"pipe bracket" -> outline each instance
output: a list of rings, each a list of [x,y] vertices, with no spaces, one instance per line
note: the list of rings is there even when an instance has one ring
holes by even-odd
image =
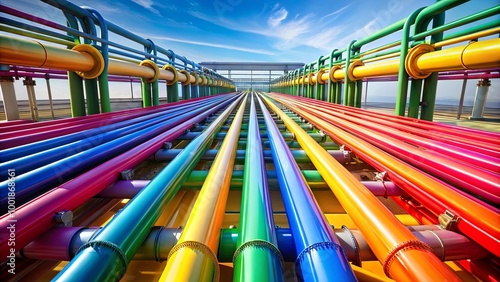
[[[232,260],[233,264],[234,264],[238,256],[246,249],[253,247],[258,248],[262,248],[270,250],[279,260],[282,268],[284,267],[284,259],[281,253],[277,247],[273,244],[267,241],[263,240],[256,239],[254,240],[248,241],[243,244],[237,248],[233,255],[233,259]]]
[[[323,85],[324,83],[325,85],[326,81],[322,79],[322,75],[324,74],[326,70],[325,69],[321,69],[317,72],[316,77],[316,79],[318,83]]]
[[[386,171],[382,171],[384,172],[380,172],[376,173],[373,179],[374,181],[378,181],[382,182],[382,183],[384,190],[384,198],[387,199],[388,197],[388,193],[387,188],[385,184],[385,181],[389,179],[387,179],[388,175]]]
[[[149,79],[143,79],[148,83],[152,83],[159,79],[160,73],[160,71],[158,67],[153,61],[149,60],[144,60],[138,65],[143,66],[153,69],[154,73],[155,73],[153,77]]]
[[[104,59],[101,53],[94,47],[88,44],[80,44],[73,47],[72,50],[76,51],[90,55],[94,62],[94,66],[90,71],[84,72],[77,71],[74,73],[76,73],[83,78],[87,79],[91,79],[96,78],[104,72],[105,63]]]
[[[419,69],[417,63],[419,57],[424,54],[435,51],[434,47],[429,44],[421,44],[412,48],[408,53],[405,59],[405,69],[409,76],[415,79],[422,79],[426,78],[432,74],[432,72],[424,72]]]
[[[113,243],[108,241],[96,240],[91,240],[93,241],[89,241],[81,246],[77,251],[75,256],[79,254],[81,252],[90,247],[94,249],[94,250],[100,248],[105,248],[109,249],[116,254],[119,258],[121,263],[122,263],[123,267],[119,277],[118,276],[117,281],[121,279],[125,274],[127,270],[128,266],[126,256],[122,250],[121,251],[120,247]]]
[[[170,251],[167,257],[167,262],[174,254],[174,253],[178,251],[183,248],[187,248],[191,249],[195,251],[198,251],[208,256],[209,258],[212,262],[214,266],[214,274],[213,281],[218,282],[220,277],[219,263],[216,254],[206,245],[200,242],[194,241],[184,241],[184,242],[176,244]]]
[[[399,255],[406,251],[411,250],[417,250],[426,251],[432,253],[433,253],[433,251],[431,247],[427,244],[421,241],[417,240],[408,240],[394,247],[388,254],[383,264],[383,270],[387,277],[392,278],[392,277],[389,270],[392,264],[397,258]]]
[[[448,230],[455,230],[459,221],[460,218],[451,212],[447,210],[444,213],[439,215],[438,217],[438,221],[441,228]]]
[[[197,76],[196,72],[192,71],[191,74],[192,75],[194,76],[195,80],[193,83],[191,83],[192,86],[196,86],[198,83],[198,74]]]
[[[181,83],[183,85],[181,86],[186,86],[190,84],[190,76],[189,72],[188,72],[185,70],[181,70],[177,72],[184,74],[186,77],[186,81],[185,81]]]
[[[174,79],[173,80],[169,82],[167,80],[167,86],[171,86],[176,84],[178,81],[178,74],[177,70],[174,66],[167,64],[162,67],[162,70],[167,70],[173,73],[174,77]]]

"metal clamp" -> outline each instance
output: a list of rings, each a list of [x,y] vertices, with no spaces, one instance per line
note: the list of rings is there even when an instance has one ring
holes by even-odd
[[[376,173],[373,180],[382,182],[384,190],[384,198],[387,199],[388,197],[388,193],[387,188],[385,184],[385,181],[387,177],[387,172],[385,171],[381,172]]]
[[[448,230],[455,230],[460,219],[460,218],[451,212],[447,210],[444,213],[439,215],[438,218],[439,223],[441,228]]]

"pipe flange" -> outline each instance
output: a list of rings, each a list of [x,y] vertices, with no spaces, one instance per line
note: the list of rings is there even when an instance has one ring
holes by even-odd
[[[314,72],[313,74],[312,72],[308,74],[308,84],[312,86],[316,84],[314,83],[312,78],[314,77]]]
[[[216,254],[206,245],[200,242],[194,241],[184,241],[184,242],[176,244],[170,251],[167,258],[167,262],[170,259],[173,254],[183,248],[187,248],[192,249],[196,251],[198,251],[208,256],[212,262],[214,266],[214,274],[213,281],[219,281],[220,276],[219,263]]]
[[[273,244],[267,241],[263,240],[256,239],[254,240],[248,241],[246,242],[236,249],[233,256],[232,262],[235,263],[237,258],[244,250],[249,248],[251,247],[268,249],[269,250],[278,258],[282,267],[284,266],[284,259],[281,253],[277,247]]]
[[[389,270],[392,264],[397,258],[400,254],[406,251],[411,250],[417,250],[426,251],[432,253],[433,253],[433,251],[431,247],[427,244],[421,241],[417,240],[408,240],[398,245],[392,250],[389,252],[383,264],[383,270],[387,277],[392,278],[392,277]]]
[[[363,66],[366,64],[360,60],[356,60],[350,63],[348,70],[348,77],[350,81],[355,81],[360,79],[362,78],[358,78],[353,75],[354,68],[359,66]]]
[[[177,82],[178,84],[178,74],[177,70],[174,66],[167,64],[162,67],[162,70],[167,70],[173,73],[174,77],[174,79],[173,80],[169,82],[167,80],[167,86],[171,86],[176,84]]]
[[[188,72],[185,70],[181,70],[177,72],[184,74],[186,76],[186,80],[185,82],[181,82],[182,86],[185,86],[190,85],[191,81],[190,83],[190,76],[189,72]]]
[[[192,86],[196,86],[198,83],[198,74],[197,76],[196,72],[192,71],[191,74],[192,75],[195,77],[195,81],[191,83]]]
[[[88,44],[80,44],[73,47],[72,50],[79,51],[77,52],[89,54],[92,58],[94,62],[94,66],[91,71],[83,72],[77,71],[74,73],[76,73],[81,77],[87,79],[91,79],[96,78],[100,75],[101,75],[104,70],[105,62],[103,57],[101,53],[94,47]]]
[[[405,59],[405,69],[409,76],[415,79],[422,79],[426,78],[431,75],[432,72],[424,72],[419,69],[417,63],[419,57],[424,54],[435,51],[434,47],[428,44],[421,44],[412,48],[408,53]]]
[[[205,76],[203,75],[199,76],[201,77],[202,81],[201,85],[205,86],[208,85],[208,78]]]
[[[90,247],[94,249],[99,248],[105,248],[109,249],[116,254],[119,258],[123,266],[121,273],[117,280],[120,280],[125,274],[127,270],[128,266],[128,264],[126,256],[119,246],[109,241],[97,240],[91,240],[93,241],[89,241],[81,246],[76,253],[75,256],[84,250]]]
[[[321,69],[317,72],[316,77],[316,79],[318,84],[322,84],[322,85],[326,83],[326,81],[322,79],[322,75],[325,73],[325,69]]]
[[[332,67],[329,72],[329,77],[331,81],[335,83],[339,81],[338,80],[334,78],[334,75],[335,71],[342,69],[343,68],[339,65],[336,65]]]
[[[349,228],[347,226],[343,225],[342,224],[342,229],[348,234],[352,241],[354,245],[353,244],[355,255],[356,257],[354,262],[352,263],[355,265],[361,267],[362,265],[361,259],[359,251],[360,248],[358,242],[356,238]]]
[[[149,60],[144,60],[138,65],[143,66],[153,69],[154,73],[155,73],[153,77],[149,79],[144,79],[145,82],[150,83],[157,81],[160,75],[160,71],[158,67],[153,61]]]
[[[303,249],[297,257],[295,263],[295,268],[299,268],[300,267],[300,263],[304,256],[312,251],[316,249],[321,249],[325,248],[326,249],[330,249],[332,248],[342,253],[343,253],[344,257],[347,258],[347,256],[344,249],[338,244],[330,241],[323,241],[325,242],[321,242],[315,243]]]

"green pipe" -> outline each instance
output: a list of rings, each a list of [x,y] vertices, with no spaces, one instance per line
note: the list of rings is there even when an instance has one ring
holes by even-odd
[[[9,33],[21,35],[23,36],[41,40],[58,44],[70,47],[77,45],[78,44],[69,41],[48,36],[37,33],[32,32],[15,28],[9,26],[1,25],[0,26],[0,31],[8,32]]]
[[[424,38],[435,33],[443,32],[450,29],[457,27],[489,17],[500,13],[500,6],[496,6],[469,16],[464,17],[452,22],[438,26],[429,30],[421,32],[411,37],[412,40],[419,40]],[[499,24],[497,20],[494,27],[498,27]],[[468,32],[464,34],[470,34],[474,32]],[[455,37],[450,37],[446,39],[454,38]],[[483,28],[479,30],[484,30]]]
[[[424,83],[424,91],[422,97],[422,101],[421,114],[420,119],[431,121],[433,120],[434,111],[435,107],[438,78],[438,72],[433,72],[429,77],[425,78]],[[444,10],[443,12],[435,16],[433,20],[433,28],[437,27],[444,24],[445,20],[445,15]],[[431,39],[431,44],[442,41],[443,39],[443,32],[432,34]],[[442,49],[440,48],[436,48],[436,51]]]
[[[168,85],[167,83],[167,101],[170,102],[178,102],[179,98],[178,89],[178,84],[176,80],[172,85]]]
[[[185,100],[189,100],[190,98],[190,90],[191,88],[189,84],[187,85],[183,85],[182,88],[182,99]],[[218,94],[217,92],[216,94]]]
[[[85,102],[83,86],[82,78],[74,72],[68,72],[68,80],[70,92],[70,101],[71,111],[72,117],[86,116]]]
[[[360,80],[355,81],[355,91],[353,107],[354,106],[358,108],[361,108],[362,100],[362,92],[363,80],[360,79]]]
[[[159,101],[159,89],[158,80],[155,80],[152,84],[151,82],[152,91],[153,101],[153,106],[156,106],[160,104]]]
[[[405,68],[405,60],[408,53],[410,28],[421,11],[426,8],[421,8],[414,11],[406,20],[403,27],[402,34],[401,46],[400,59],[400,63],[398,73],[398,90],[396,100],[395,114],[401,116],[405,116],[406,108],[407,97],[408,87],[408,75]]]
[[[145,81],[145,79],[141,78],[141,88],[142,94],[143,108],[145,108],[151,106],[151,84]]]
[[[499,24],[498,21],[493,21],[487,23],[468,28],[443,37],[443,40],[447,40],[455,38],[466,35],[472,34],[481,31],[493,28],[497,28]]]
[[[418,118],[419,112],[421,95],[422,87],[422,80],[420,79],[412,79],[411,84],[410,91],[410,95],[408,111],[408,117],[417,118]]]
[[[107,66],[105,66],[105,67],[102,74],[98,77],[99,85],[100,100],[101,110],[102,113],[111,112],[109,89],[108,79]]]
[[[350,106],[354,106],[354,90],[355,84],[350,81],[349,76],[349,67],[351,63],[351,59],[354,52],[353,51],[353,46],[356,41],[357,40],[354,40],[349,43],[347,50],[345,67],[344,88],[344,98],[343,105]]]
[[[274,225],[273,214],[270,197],[268,189],[267,178],[262,176],[266,174],[266,168],[262,152],[262,148],[254,99],[254,95],[251,95],[251,102],[248,139],[246,150],[241,204],[240,225],[237,247],[233,258],[234,266],[234,272],[233,281],[283,281],[282,270],[281,264],[283,259],[277,247],[277,240]]]
[[[414,22],[415,23],[414,28],[414,34],[419,34],[427,30],[427,27],[431,20],[433,20],[433,16],[439,15],[443,13],[447,10],[460,5],[470,0],[455,0],[443,1],[437,0],[436,3],[424,8],[419,14],[416,18]],[[433,27],[436,28],[440,25],[433,23]],[[443,24],[445,23],[441,22]]]
[[[359,40],[351,46],[355,49],[358,49],[367,44],[383,37],[393,33],[400,30],[403,26],[405,23],[407,19],[402,19],[398,21],[374,33],[364,38]]]
[[[238,96],[228,107],[226,103],[219,105],[227,107],[217,120],[198,137],[189,143],[183,152],[171,162],[118,213],[94,238],[81,248],[72,261],[55,277],[53,281],[118,281],[124,274],[128,264],[149,233],[151,228],[154,224],[167,204],[175,195],[188,175],[193,169],[204,152],[211,144],[213,140],[212,136],[217,133],[227,117],[241,100],[243,96]]]
[[[84,79],[85,89],[87,107],[87,111],[90,116],[92,114],[96,114],[100,113],[100,108],[99,104],[97,79],[96,78],[92,79]]]

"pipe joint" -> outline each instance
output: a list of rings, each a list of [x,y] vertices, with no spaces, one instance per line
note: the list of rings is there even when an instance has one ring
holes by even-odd
[[[348,234],[350,238],[353,243],[353,246],[352,244],[355,254],[355,261],[353,261],[353,264],[360,267],[362,266],[359,243],[354,235],[347,226],[343,225],[342,224],[342,229]]]
[[[185,70],[180,70],[179,73],[184,74],[186,78],[186,81],[185,81],[181,83],[183,85],[181,86],[186,86],[190,85],[190,76],[189,72],[188,72]]]
[[[410,250],[418,250],[426,252],[433,253],[432,248],[427,244],[421,241],[417,240],[408,240],[396,246],[393,250],[389,252],[383,264],[383,270],[387,277],[392,278],[390,271],[391,266],[394,261],[403,253]]]
[[[339,252],[343,253],[344,257],[347,258],[347,256],[344,249],[339,244],[329,241],[323,241],[325,242],[321,242],[315,243],[303,249],[297,257],[297,258],[295,262],[295,268],[298,269],[300,268],[300,264],[302,260],[303,260],[305,256],[315,250],[328,249],[334,249]]]
[[[409,76],[415,79],[422,79],[426,78],[431,75],[432,72],[427,72],[421,71],[418,67],[417,63],[420,56],[426,53],[435,51],[434,47],[428,44],[421,44],[412,48],[408,53],[405,59],[405,69]]]
[[[174,66],[167,64],[162,67],[162,70],[166,70],[172,72],[174,76],[174,79],[168,82],[167,80],[167,86],[171,86],[176,84],[178,81],[178,74],[177,70]]]
[[[331,81],[335,83],[339,81],[336,79],[335,79],[334,75],[336,71],[341,69],[343,68],[339,65],[336,65],[332,67],[329,72],[329,77]]]
[[[321,69],[317,72],[316,77],[316,79],[318,83],[318,84],[322,84],[322,85],[326,83],[326,81],[322,79],[322,75],[324,74],[326,70],[325,69]]]
[[[148,83],[152,83],[159,79],[160,73],[159,67],[152,61],[150,60],[144,60],[138,65],[143,66],[153,69],[154,73],[154,75],[153,77],[148,79],[146,78],[145,77],[145,82]]]
[[[80,44],[73,47],[72,50],[87,54],[91,56],[92,60],[94,61],[94,65],[92,69],[91,70],[86,72],[76,71],[77,74],[83,78],[88,79],[92,79],[97,77],[102,74],[103,70],[104,72],[105,63],[104,59],[101,53],[94,47],[88,44]],[[45,46],[44,49],[45,51]]]
[[[350,81],[355,81],[360,79],[362,78],[359,78],[355,77],[353,73],[354,69],[355,68],[359,66],[364,66],[365,64],[360,60],[356,60],[350,63],[348,70],[348,77]]]
[[[108,249],[115,253],[118,256],[123,267],[119,277],[117,277],[117,281],[121,279],[127,271],[128,265],[125,253],[120,249],[120,247],[113,243],[108,241],[97,240],[93,240],[84,244],[80,247],[76,253],[76,255],[81,252],[90,247],[94,249],[96,252],[103,251],[100,249]]]
[[[283,269],[284,265],[284,259],[281,253],[277,247],[273,244],[267,241],[263,240],[256,239],[254,240],[248,241],[238,247],[234,253],[233,258],[232,260],[234,264],[238,256],[245,250],[251,248],[261,248],[266,249],[270,251],[274,254],[274,257],[278,258],[281,266]]]
[[[213,281],[219,281],[220,276],[219,263],[216,254],[206,245],[200,242],[194,241],[185,241],[183,242],[175,245],[170,251],[167,258],[167,261],[178,251],[184,248],[188,248],[194,250],[194,251],[198,251],[208,256],[208,257],[212,262],[214,266],[214,276]]]

